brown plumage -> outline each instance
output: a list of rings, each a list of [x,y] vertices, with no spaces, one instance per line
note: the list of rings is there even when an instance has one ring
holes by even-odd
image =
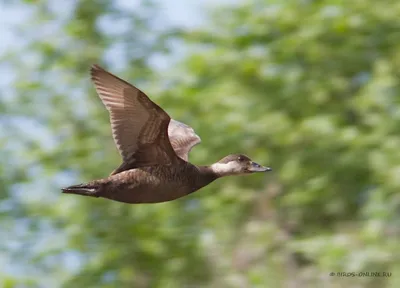
[[[113,138],[123,160],[122,164],[106,178],[68,187],[62,189],[64,193],[77,194],[87,196],[108,198],[116,201],[128,203],[155,203],[173,200],[194,192],[222,176],[246,174],[257,172],[271,171],[270,168],[261,166],[251,161],[247,156],[239,154],[232,154],[209,166],[197,166],[188,162],[188,154],[193,147],[201,142],[200,137],[196,135],[192,128],[178,121],[171,119],[165,111],[152,101],[140,90],[123,80],[106,71],[97,65],[93,65],[91,71],[91,77],[100,98],[109,112]]]

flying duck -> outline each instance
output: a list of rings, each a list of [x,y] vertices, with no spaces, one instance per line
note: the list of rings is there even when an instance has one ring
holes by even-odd
[[[200,138],[191,127],[172,119],[165,111],[152,101],[140,90],[127,82],[108,72],[96,64],[91,67],[91,77],[98,95],[109,112],[113,138],[122,158],[122,164],[116,169],[108,177],[82,184],[67,187],[62,189],[63,193],[67,193],[95,197],[101,197],[125,203],[156,203],[170,201],[184,196],[194,192],[223,176],[251,174],[251,173],[271,171],[271,168],[259,165],[243,154],[231,154],[209,166],[198,166],[188,162],[188,154],[193,147],[201,142]]]

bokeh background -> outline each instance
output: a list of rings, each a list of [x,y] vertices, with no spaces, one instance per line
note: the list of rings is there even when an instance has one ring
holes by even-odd
[[[310,0],[196,1],[134,1],[126,0],[24,1],[0,1],[0,287],[261,287],[400,287],[400,4],[399,0],[314,1]],[[208,165],[230,153],[245,153],[258,162],[273,167],[274,171],[268,174],[220,179],[199,192],[173,202],[151,205],[127,205],[106,200],[60,194],[59,188],[106,176],[121,163],[112,139],[108,116],[89,79],[89,69],[92,63],[98,63],[142,89],[174,118],[192,126],[202,138],[202,143],[191,152],[191,162]],[[392,276],[346,277],[330,276],[331,272],[357,273],[386,272]]]

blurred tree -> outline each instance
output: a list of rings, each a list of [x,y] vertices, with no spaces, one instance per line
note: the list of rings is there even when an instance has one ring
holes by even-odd
[[[4,272],[4,286],[13,287],[22,283],[28,286],[109,287],[400,287],[399,245],[400,101],[400,19],[400,5],[395,1],[251,1],[223,6],[212,13],[206,26],[194,31],[186,31],[181,38],[188,54],[180,64],[156,74],[149,64],[154,55],[167,51],[174,32],[158,22],[156,6],[146,2],[134,10],[104,0],[100,1],[77,1],[73,4],[57,4],[54,0],[25,5],[31,18],[20,30],[27,44],[6,56],[8,68],[16,74],[14,96],[0,98],[2,132],[0,142],[3,147],[0,181],[4,188],[1,192],[0,224],[15,241],[2,241],[4,254],[12,257],[11,266],[18,266],[17,272]],[[120,161],[112,141],[107,114],[88,79],[88,68],[94,62],[102,62],[114,72],[141,87],[174,117],[194,127],[204,142],[192,152],[191,162],[202,164],[210,163],[230,153],[243,152],[275,169],[271,175],[221,179],[200,192],[171,203],[129,206],[104,200],[59,195],[58,186],[106,176]],[[392,272],[392,277],[330,277],[331,272]],[[33,277],[11,277],[22,272]]]
[[[11,79],[14,89],[8,89],[15,94],[8,98],[4,92],[1,99],[3,114],[1,118],[2,134],[1,142],[4,149],[4,163],[1,177],[3,206],[1,224],[10,234],[4,236],[3,248],[6,266],[13,267],[2,271],[1,281],[10,288],[23,283],[35,287],[54,287],[64,283],[66,287],[139,287],[172,285],[176,287],[186,283],[202,283],[208,279],[209,271],[206,260],[197,247],[200,230],[194,229],[196,212],[187,212],[184,218],[180,209],[166,207],[135,207],[106,202],[93,202],[70,197],[61,197],[60,186],[81,180],[106,176],[120,161],[111,137],[107,112],[99,101],[89,80],[90,64],[99,63],[113,68],[114,72],[127,78],[134,79],[138,86],[146,85],[153,75],[149,65],[152,57],[166,52],[174,29],[167,29],[157,19],[157,10],[152,2],[144,1],[134,6],[112,1],[76,1],[72,2],[44,1],[28,3],[13,3],[27,20],[14,31],[23,39],[20,48],[8,51],[3,57],[5,63],[2,68],[17,75]]]
[[[399,269],[399,234],[399,198],[400,128],[400,84],[399,21],[400,7],[396,1],[373,2],[369,1],[344,2],[330,1],[250,1],[236,7],[219,9],[213,14],[211,27],[186,35],[193,47],[201,47],[201,52],[190,55],[186,66],[192,71],[190,84],[183,86],[179,94],[185,95],[194,90],[197,99],[211,95],[202,109],[193,109],[194,118],[201,119],[204,130],[200,134],[224,135],[207,144],[208,149],[223,153],[235,149],[251,152],[254,158],[269,159],[268,164],[275,168],[276,177],[265,189],[265,196],[259,194],[251,201],[240,201],[244,192],[228,186],[232,179],[221,180],[219,190],[229,189],[233,202],[221,202],[221,207],[232,213],[222,223],[209,220],[219,240],[225,235],[234,244],[226,252],[227,257],[239,253],[237,266],[230,265],[232,276],[240,272],[243,282],[252,287],[274,287],[289,283],[296,287],[304,286],[335,287],[362,285],[398,287],[400,278],[394,275]],[[344,279],[329,276],[329,271],[392,271],[392,278],[357,277]],[[270,198],[280,194],[277,200],[278,213],[268,213]],[[246,178],[246,187],[257,186],[254,178]],[[222,196],[203,201],[224,201]]]

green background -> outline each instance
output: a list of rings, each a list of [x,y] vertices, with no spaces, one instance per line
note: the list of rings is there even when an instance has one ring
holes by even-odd
[[[396,0],[308,1],[238,1],[217,5],[205,10],[203,24],[194,26],[168,25],[158,2],[143,1],[130,10],[110,0],[74,1],[67,7],[50,1],[2,1],[0,7],[22,11],[17,22],[6,29],[21,40],[10,48],[3,42],[0,57],[0,160],[0,286],[5,287],[377,287],[400,287],[400,2]],[[121,163],[112,139],[108,116],[89,79],[89,69],[92,63],[98,63],[142,89],[174,118],[192,126],[203,141],[191,153],[190,161],[196,164],[209,164],[231,153],[245,153],[257,162],[274,168],[272,173],[220,179],[196,193],[173,202],[153,205],[127,205],[106,200],[60,194],[60,187],[104,177]],[[332,272],[392,272],[391,277],[346,277],[328,276]]]

